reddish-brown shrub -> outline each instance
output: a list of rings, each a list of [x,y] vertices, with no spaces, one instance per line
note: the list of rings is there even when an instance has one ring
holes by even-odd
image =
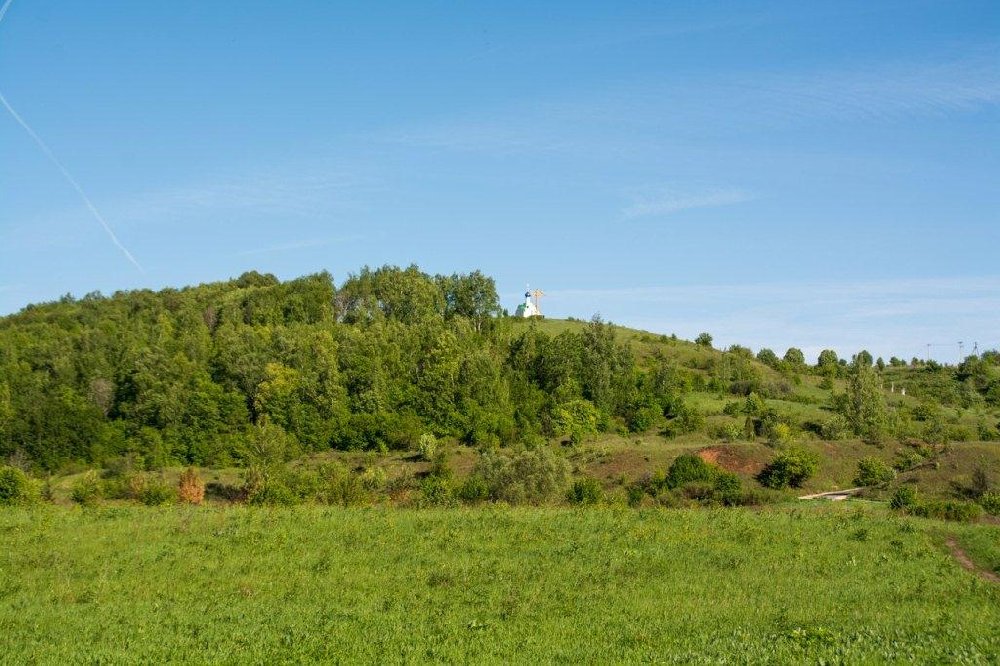
[[[205,493],[205,483],[202,481],[197,472],[192,466],[180,474],[178,489],[179,498],[183,502],[197,505],[202,503]]]

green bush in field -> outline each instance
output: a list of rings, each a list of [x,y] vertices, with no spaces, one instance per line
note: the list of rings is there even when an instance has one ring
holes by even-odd
[[[277,465],[252,465],[246,470],[243,489],[248,503],[254,505],[288,506],[298,503],[299,499],[286,482],[284,468]]]
[[[630,432],[640,433],[650,429],[662,415],[662,409],[656,406],[644,406],[637,409],[628,416],[628,428]]]
[[[748,488],[743,490],[740,500],[740,506],[761,506],[780,503],[786,501],[786,497],[778,491],[772,489],[762,488]]]
[[[421,495],[419,503],[422,506],[453,506],[458,503],[455,493],[454,473],[449,464],[446,453],[442,451],[435,456],[430,469],[426,476],[421,480],[420,487]]]
[[[716,477],[714,483],[714,498],[722,504],[728,506],[736,506],[742,504],[744,500],[744,496],[741,479],[734,473],[726,471],[720,471]]]
[[[373,466],[366,469],[361,475],[360,481],[365,490],[372,491],[378,491],[385,487],[387,480],[387,474],[383,468],[377,466]]]
[[[846,418],[840,415],[835,415],[821,424],[820,429],[820,433],[824,440],[841,440],[847,438],[851,431],[851,427]]]
[[[672,494],[678,495],[686,499],[708,504],[714,500],[715,496],[715,488],[713,483],[702,481],[690,481],[673,490]]]
[[[778,454],[762,471],[758,476],[758,480],[766,487],[774,489],[781,489],[787,487],[800,487],[802,483],[814,474],[818,466],[818,457],[810,452],[800,449],[791,449]]]
[[[895,478],[896,474],[894,469],[881,459],[872,456],[868,456],[859,460],[857,466],[857,475],[854,480],[854,483],[859,486],[881,486],[890,482]]]
[[[419,502],[420,506],[454,506],[458,502],[454,491],[452,479],[448,476],[431,474],[423,478],[420,483],[420,488],[421,496]]]
[[[37,492],[31,479],[20,469],[9,466],[1,466],[0,471],[0,506],[9,506],[30,503],[36,498]]]
[[[489,498],[489,489],[482,477],[475,474],[472,474],[460,485],[456,493],[459,500],[467,504],[475,504],[487,501]]]
[[[672,406],[670,412],[670,418],[664,430],[664,434],[670,437],[688,433],[695,432],[704,428],[706,420],[704,415],[694,407],[679,399]]]
[[[570,504],[581,506],[586,505],[594,505],[600,503],[604,494],[603,489],[598,481],[590,476],[574,481],[567,494],[567,499]]]
[[[979,503],[987,513],[996,516],[1000,516],[1000,492],[994,491],[988,491],[981,495],[979,499]]]
[[[433,459],[437,450],[437,441],[434,435],[430,433],[424,433],[420,435],[418,443],[418,452],[422,459],[429,461]]]
[[[973,522],[981,516],[983,509],[980,505],[974,503],[951,500],[928,500],[911,507],[911,512],[915,515],[923,517],[960,522]]]
[[[908,510],[917,504],[917,496],[916,491],[912,486],[904,485],[896,489],[890,499],[890,507],[896,510]]]
[[[317,488],[316,497],[319,502],[333,505],[348,506],[355,506],[362,503],[366,497],[364,480],[339,463],[325,463],[317,468]]]
[[[562,495],[568,483],[569,465],[564,459],[558,456],[548,447],[541,447],[534,450],[524,450],[509,452],[487,452],[482,455],[474,471],[485,483],[491,500],[507,502],[511,504],[542,504]]]
[[[580,444],[586,437],[599,431],[599,423],[601,419],[600,412],[591,401],[584,399],[574,399],[561,404],[554,410],[553,419],[559,435],[569,435],[571,442],[575,445]]]
[[[150,506],[159,506],[173,503],[177,497],[176,489],[172,486],[167,484],[162,478],[150,478],[147,481],[141,493],[140,498],[143,504]]]
[[[665,485],[671,489],[675,489],[692,482],[701,482],[710,483],[714,481],[719,469],[696,455],[690,454],[682,454],[675,459],[668,470],[665,480]]]
[[[769,443],[773,446],[783,446],[789,444],[792,440],[793,434],[790,426],[785,423],[777,423],[770,429],[769,436]]]
[[[919,451],[913,448],[907,448],[896,451],[896,459],[893,466],[898,472],[904,472],[916,467],[926,461],[926,457]]]
[[[71,490],[70,496],[73,501],[79,504],[86,506],[92,505],[102,497],[102,490],[100,482],[96,473],[92,471],[86,473],[79,479],[74,484]]]
[[[646,496],[647,492],[646,488],[641,483],[633,483],[627,487],[626,492],[627,502],[629,506],[634,508],[640,506],[644,497]]]

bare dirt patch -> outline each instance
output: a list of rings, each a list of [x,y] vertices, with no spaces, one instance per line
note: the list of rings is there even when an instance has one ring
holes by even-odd
[[[951,554],[962,567],[967,570],[976,574],[986,580],[996,584],[1000,584],[1000,576],[992,572],[979,567],[975,563],[961,547],[954,537],[950,537],[946,540],[946,544]]]
[[[755,475],[761,471],[763,464],[747,455],[748,451],[744,448],[729,446],[712,446],[700,450],[696,454],[707,462],[718,466],[728,471],[746,475]]]

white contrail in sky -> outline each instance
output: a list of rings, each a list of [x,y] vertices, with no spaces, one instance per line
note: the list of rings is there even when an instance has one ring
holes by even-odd
[[[0,21],[2,21],[10,5],[12,4],[13,0],[7,0],[0,9]]]
[[[18,124],[26,131],[52,163],[56,166],[70,184],[78,193],[87,207],[94,217],[102,226],[112,241],[140,272],[144,272],[143,268],[131,253],[119,240],[107,222],[76,180],[68,170],[58,159],[47,145],[13,108],[0,92],[0,101]],[[0,23],[2,21],[13,0],[7,0],[0,8]]]
[[[102,226],[112,241],[122,252],[127,258],[140,272],[144,272],[143,268],[131,253],[119,240],[110,226],[73,176],[58,159],[47,145],[11,106],[0,92],[0,101],[19,125],[25,130],[49,159],[59,170],[70,184],[78,193],[87,207],[94,217]]]
[[[49,147],[45,143],[14,109],[1,92],[0,101],[9,112],[11,116],[38,145],[49,159],[59,170],[87,206],[93,216],[102,226],[117,248],[123,252],[128,259],[141,273],[145,272],[129,251],[118,238],[94,203],[66,167],[62,164]],[[0,9],[0,22],[7,15],[7,11],[14,0],[7,0]]]

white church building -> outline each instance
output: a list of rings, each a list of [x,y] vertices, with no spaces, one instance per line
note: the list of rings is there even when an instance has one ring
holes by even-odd
[[[538,316],[542,316],[536,300],[541,293],[536,290],[535,294],[530,290],[525,293],[525,300],[517,308],[514,316],[520,318],[528,318]],[[535,300],[532,299],[534,295]]]

